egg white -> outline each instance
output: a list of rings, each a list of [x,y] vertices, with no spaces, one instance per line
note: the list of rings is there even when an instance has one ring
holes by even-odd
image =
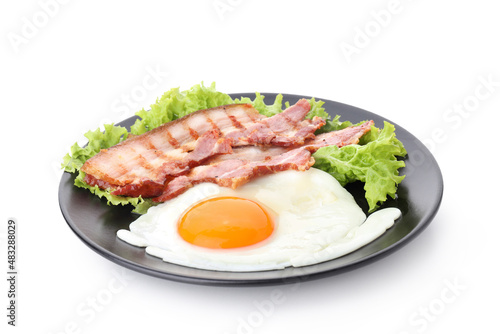
[[[367,217],[356,203],[352,195],[327,173],[317,169],[312,168],[304,172],[290,170],[258,178],[234,190],[207,183],[198,184],[176,198],[149,209],[147,213],[130,224],[130,230],[121,230],[116,233],[119,238],[135,246],[145,247],[148,254],[161,258],[167,262],[200,269],[241,272],[280,269],[290,266],[299,267],[327,261],[347,254],[369,243],[385,232],[401,214],[400,209],[390,208],[378,211]],[[177,230],[178,220],[187,209],[201,200],[217,196],[232,196],[250,199],[260,203],[271,212],[275,219],[275,229],[271,237],[255,245],[240,248],[215,250],[192,245],[181,238]]]

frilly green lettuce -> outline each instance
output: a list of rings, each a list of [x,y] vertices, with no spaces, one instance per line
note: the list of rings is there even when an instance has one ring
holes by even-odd
[[[313,156],[315,159],[315,167],[326,171],[338,180],[340,184],[344,186],[348,183],[356,181],[364,182],[365,196],[369,206],[369,212],[376,210],[389,196],[395,198],[397,186],[405,177],[399,175],[399,169],[405,166],[404,162],[397,158],[406,156],[406,151],[400,141],[396,138],[394,125],[384,121],[384,128],[381,130],[373,126],[371,130],[360,142],[360,144],[345,146],[341,148],[334,146],[320,148]]]

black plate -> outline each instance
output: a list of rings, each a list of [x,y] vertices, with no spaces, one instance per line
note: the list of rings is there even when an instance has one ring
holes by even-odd
[[[143,248],[134,247],[116,238],[116,230],[127,229],[130,223],[139,216],[130,212],[132,208],[128,206],[111,207],[107,205],[105,200],[91,194],[88,190],[73,186],[75,175],[65,172],[62,177],[59,189],[59,200],[61,211],[68,224],[78,237],[92,249],[106,258],[120,265],[143,273],[162,278],[192,283],[219,285],[277,284],[301,281],[328,276],[366,264],[398,249],[420,233],[431,221],[439,208],[443,191],[443,182],[440,170],[434,158],[425,146],[415,137],[400,126],[395,124],[397,138],[402,141],[409,154],[405,159],[406,167],[400,170],[406,177],[398,188],[396,199],[387,201],[383,207],[398,207],[402,212],[402,217],[383,235],[371,243],[345,256],[326,262],[300,268],[291,268],[262,272],[233,273],[194,269],[164,262],[159,258],[148,255]],[[324,107],[332,116],[341,115],[341,120],[348,120],[354,123],[364,120],[374,119],[376,127],[382,128],[385,119],[373,113],[351,106],[332,101],[320,99],[325,102]],[[346,186],[366,213],[366,206],[362,184],[355,183]],[[303,96],[284,94],[284,100],[293,104]],[[137,117],[132,117],[118,124],[129,128]],[[269,104],[273,102],[276,94],[270,93],[262,93],[266,96],[265,102]],[[255,97],[255,94],[230,94],[233,98],[243,96]]]

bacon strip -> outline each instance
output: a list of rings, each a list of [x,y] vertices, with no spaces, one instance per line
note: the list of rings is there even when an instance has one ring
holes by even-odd
[[[204,182],[209,182],[234,189],[256,177],[290,169],[302,171],[309,169],[314,163],[314,159],[311,155],[320,148],[333,145],[340,147],[358,143],[361,136],[369,131],[374,121],[368,121],[359,126],[354,126],[341,130],[322,134],[308,141],[304,145],[297,148],[269,147],[249,147],[235,148],[231,154],[215,157],[207,161],[205,165],[193,168],[188,174],[177,177],[167,184],[162,195],[152,199],[156,202],[163,202],[179,195],[194,185]]]
[[[260,114],[249,104],[228,105],[215,108],[197,111],[177,120],[165,124],[141,135],[132,137],[108,149],[104,150],[85,162],[81,170],[86,173],[85,181],[92,185],[115,189],[113,194],[135,196],[141,195],[158,196],[163,189],[163,185],[173,177],[186,173],[189,169],[201,164],[206,159],[214,155],[231,153],[234,146],[269,144],[283,146],[302,145],[307,139],[314,138],[314,132],[326,123],[323,119],[315,117],[311,120],[302,120],[310,109],[308,101],[303,99],[281,113],[268,118]]]
[[[307,100],[301,99],[295,105],[291,106],[281,113],[269,118],[265,118],[260,121],[245,128],[243,127],[224,134],[225,137],[233,139],[237,144],[232,146],[240,146],[260,144],[264,145],[289,146],[302,145],[307,139],[314,138],[314,132],[326,123],[323,119],[315,116],[312,120],[303,120],[305,116],[310,109],[310,105]]]
[[[175,175],[179,175],[188,172],[190,168],[199,165],[199,163],[210,157],[220,154],[232,153],[231,140],[226,138],[219,138],[219,134],[215,130],[211,130],[204,133],[196,142],[196,146],[189,154],[185,154],[179,161],[171,160],[167,161],[158,168],[151,172],[152,179],[145,179],[140,182],[118,187],[111,193],[115,195],[126,195],[136,197],[140,195],[144,197],[152,197],[157,196],[162,193],[164,183],[169,181],[168,177],[172,178]]]

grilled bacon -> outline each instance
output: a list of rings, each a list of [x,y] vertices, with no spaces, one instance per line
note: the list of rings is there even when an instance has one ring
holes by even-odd
[[[232,148],[247,145],[272,145],[284,147],[292,147],[303,144],[308,140],[314,138],[314,132],[326,123],[319,116],[307,121],[303,119],[310,109],[309,101],[302,99],[281,113],[268,118],[262,115],[249,104],[235,104],[197,111],[177,120],[165,124],[141,135],[132,137],[108,149],[103,150],[85,162],[81,169],[86,175],[84,180],[91,185],[113,189],[113,194],[118,195],[153,197],[161,195],[165,184],[177,176],[185,174],[211,157],[232,152]]]
[[[204,165],[193,168],[188,174],[177,177],[167,184],[161,196],[152,199],[156,202],[163,202],[179,195],[194,185],[204,182],[209,182],[234,189],[256,177],[290,169],[302,171],[309,169],[314,163],[314,159],[311,155],[320,148],[335,145],[339,147],[358,143],[361,136],[368,132],[373,124],[373,121],[368,121],[359,126],[355,126],[332,132],[321,134],[309,140],[300,147],[292,148],[250,146],[235,148],[231,154],[214,157],[206,161]]]

